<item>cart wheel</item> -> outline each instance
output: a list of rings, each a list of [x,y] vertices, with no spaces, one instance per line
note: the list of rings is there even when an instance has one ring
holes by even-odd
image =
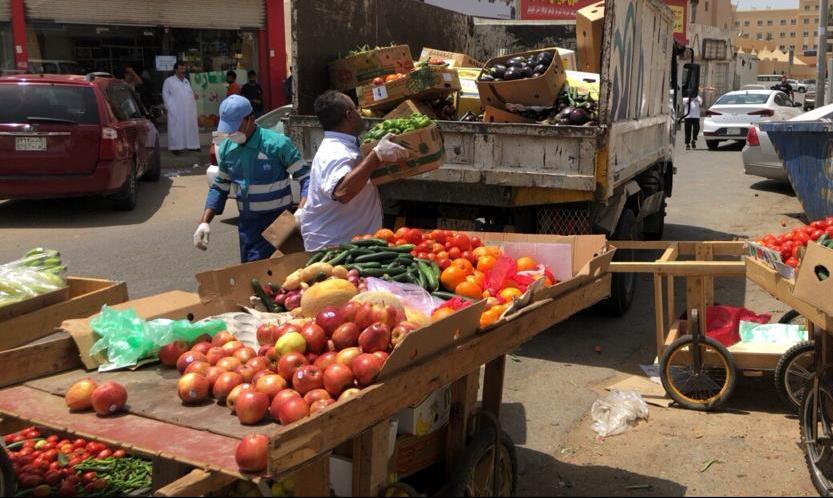
[[[807,381],[812,380],[815,370],[814,344],[808,340],[795,345],[782,355],[775,370],[775,388],[781,399],[791,412],[798,414],[801,402],[804,396]]]
[[[806,320],[798,311],[794,310],[790,310],[784,314],[781,318],[778,323],[782,324],[791,325],[806,325]]]
[[[811,479],[820,496],[833,496],[833,444],[833,432],[830,427],[833,422],[833,387],[828,379],[821,379],[819,383],[819,396],[817,413],[813,414],[816,403],[816,395],[812,379],[805,388],[806,395],[803,399],[799,416],[802,445],[804,449],[806,464],[810,472]]]
[[[515,496],[518,478],[517,467],[517,458],[514,444],[509,436],[501,430],[500,437],[497,483],[498,493],[493,494],[494,464],[494,451],[496,440],[496,434],[494,429],[486,429],[473,436],[467,446],[464,455],[452,474],[451,481],[446,489],[448,496],[459,497],[498,496]]]
[[[16,492],[16,480],[12,463],[4,447],[0,444],[0,496],[13,496]]]
[[[737,375],[735,361],[731,354],[723,345],[708,337],[699,337],[697,341],[701,360],[698,365],[694,365],[695,347],[695,336],[686,335],[673,342],[665,351],[660,362],[660,375],[663,386],[667,393],[677,404],[689,409],[703,411],[713,410],[730,398],[735,387]],[[693,331],[699,329],[699,318],[695,309],[689,315],[689,325]]]
[[[382,496],[387,497],[419,497],[423,495],[416,491],[414,488],[407,484],[402,482],[396,482],[388,486],[383,493]]]

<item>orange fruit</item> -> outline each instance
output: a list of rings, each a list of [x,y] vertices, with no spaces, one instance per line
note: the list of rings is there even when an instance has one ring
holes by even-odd
[[[467,274],[471,274],[473,272],[474,268],[473,264],[467,259],[461,258],[457,258],[452,261],[452,266],[459,268]]]
[[[475,270],[475,272],[471,275],[467,276],[466,280],[473,283],[477,284],[479,287],[484,288],[485,286],[485,275]]]
[[[503,255],[501,248],[496,246],[485,246],[485,247],[490,255],[496,258],[498,258]]]
[[[441,275],[441,281],[445,289],[449,291],[454,292],[457,286],[461,283],[465,281],[469,273],[456,266],[452,265],[444,270]]]
[[[518,271],[529,271],[537,269],[538,265],[536,261],[533,258],[524,256],[517,260]]]
[[[500,291],[499,295],[507,302],[511,303],[514,298],[521,297],[524,293],[519,289],[510,287],[504,289]]]
[[[497,262],[496,258],[490,255],[486,255],[478,258],[477,265],[477,270],[483,272],[487,272],[493,269]]]
[[[475,248],[472,252],[472,253],[475,257],[479,259],[484,256],[489,255],[490,255],[488,248],[484,246],[483,246]]]
[[[481,299],[482,297],[483,291],[481,287],[475,283],[470,281],[464,281],[459,284],[454,290],[455,294],[466,297],[474,299]]]
[[[456,312],[452,309],[447,307],[441,307],[434,311],[431,317],[431,321],[438,321],[454,314]]]
[[[497,321],[498,317],[493,313],[489,309],[481,315],[479,325],[481,329],[487,328],[492,325]]]

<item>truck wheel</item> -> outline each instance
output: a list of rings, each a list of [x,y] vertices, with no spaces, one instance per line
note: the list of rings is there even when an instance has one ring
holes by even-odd
[[[625,316],[633,303],[638,275],[629,273],[615,273],[612,278],[611,297],[598,305],[598,310],[604,314],[615,317]],[[631,241],[640,240],[641,229],[636,216],[632,210],[626,208],[621,215],[613,240]],[[636,250],[620,250],[615,253],[614,261],[634,261],[636,257]]]
[[[643,222],[644,226],[644,237],[646,240],[657,241],[662,240],[664,236],[665,219],[667,214],[667,204],[666,197],[663,197],[662,206],[659,212],[645,218]]]

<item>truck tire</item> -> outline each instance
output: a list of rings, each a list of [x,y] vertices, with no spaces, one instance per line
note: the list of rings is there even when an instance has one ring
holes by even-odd
[[[633,302],[636,288],[637,274],[614,273],[612,278],[611,291],[611,297],[597,305],[597,309],[602,313],[614,317],[620,317],[625,315],[629,310]],[[621,240],[626,241],[639,240],[642,231],[636,215],[631,209],[626,208],[621,215],[616,231],[613,236],[613,240]],[[620,250],[615,253],[614,261],[634,261],[636,257],[636,250]]]

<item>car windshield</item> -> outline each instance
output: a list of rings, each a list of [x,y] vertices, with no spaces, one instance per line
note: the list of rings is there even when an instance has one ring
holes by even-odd
[[[769,94],[749,93],[744,94],[729,94],[721,96],[714,105],[732,105],[765,104],[769,98]]]
[[[96,103],[95,95],[92,88],[76,86],[64,86],[48,84],[0,84],[0,102],[7,103],[0,107],[0,123],[15,123],[48,122],[76,124],[99,124],[99,116]]]

